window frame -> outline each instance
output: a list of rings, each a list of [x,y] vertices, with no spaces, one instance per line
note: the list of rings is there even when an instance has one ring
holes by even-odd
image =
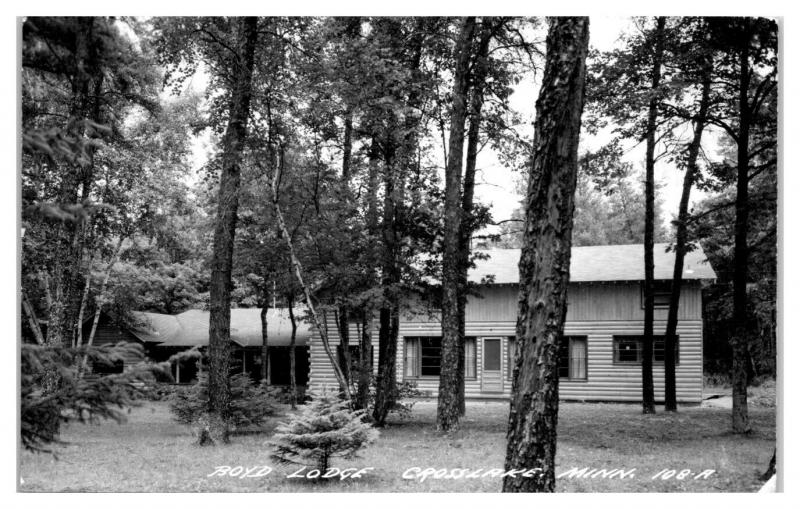
[[[637,366],[641,365],[643,358],[643,335],[639,334],[626,335],[624,334],[617,334],[612,336],[612,363],[615,365],[620,365]],[[618,353],[619,351],[618,344],[620,340],[633,341],[637,342],[637,361],[622,361],[618,360]],[[662,334],[653,334],[653,365],[664,365],[663,357],[660,361],[656,359],[656,346],[659,342],[662,345],[660,349],[663,353],[666,351],[666,335]],[[676,334],[675,349],[675,366],[680,365],[680,335]]]
[[[507,372],[506,376],[507,380],[513,380],[514,360],[517,351],[516,344],[516,336],[507,336],[506,346]]]
[[[653,280],[653,287],[654,309],[668,309],[671,297],[672,285],[672,280]],[[643,280],[640,284],[640,303],[641,309],[645,309],[645,300],[644,283]]]
[[[557,366],[558,374],[560,380],[575,381],[579,381],[584,382],[588,381],[588,335],[562,335],[561,340],[562,342],[566,341],[566,348],[568,357],[566,361],[567,365],[567,376],[561,376],[561,352],[562,344],[559,344],[559,362]],[[584,370],[585,375],[582,377],[573,376],[573,360],[572,356],[573,352],[573,342],[583,342],[584,362]]]
[[[441,370],[441,336],[403,336],[403,379],[416,380],[432,380],[439,379],[440,375],[422,375],[422,347],[419,341],[424,338],[429,339],[439,339],[439,365]],[[477,364],[478,360],[477,343],[477,336],[465,336],[465,380],[478,380],[478,369]],[[467,369],[469,360],[466,356],[466,341],[472,341],[474,354],[472,360],[473,376],[467,376]],[[414,365],[411,371],[417,375],[406,374],[408,371],[409,358],[407,354],[410,342],[416,342],[417,346],[415,347],[417,355],[413,358]]]
[[[464,376],[465,380],[478,380],[477,358],[478,360],[477,343],[477,336],[464,336],[465,344],[465,359],[464,361],[465,365]],[[467,341],[471,341],[473,344],[473,350],[474,354],[472,358],[472,369],[473,375],[468,377],[468,369],[470,365],[469,359],[466,355],[466,345]]]

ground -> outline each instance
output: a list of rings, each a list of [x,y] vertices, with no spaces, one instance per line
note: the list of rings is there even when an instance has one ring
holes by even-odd
[[[300,468],[277,465],[269,458],[270,448],[266,443],[278,421],[285,420],[291,411],[286,407],[259,432],[234,436],[229,446],[203,448],[192,445],[191,430],[172,421],[166,402],[149,402],[132,410],[126,423],[107,422],[96,426],[76,424],[66,427],[61,437],[68,444],[57,448],[58,459],[48,454],[20,453],[20,491],[147,491],[168,492],[221,491],[265,492],[275,491],[478,492],[499,492],[502,483],[499,478],[480,477],[471,479],[403,479],[403,474],[412,467],[443,469],[470,469],[470,473],[503,467],[508,404],[503,402],[469,402],[461,431],[449,436],[435,432],[435,401],[418,401],[409,420],[393,420],[375,444],[364,450],[359,459],[333,461],[334,468],[373,468],[361,478],[321,482],[286,477]],[[562,403],[559,412],[557,474],[566,474],[557,481],[557,492],[638,492],[649,491],[740,492],[757,491],[763,482],[758,477],[766,469],[775,445],[775,408],[751,408],[753,432],[749,437],[730,434],[730,409],[711,407],[684,407],[676,414],[642,415],[639,405],[613,404]],[[631,475],[616,479],[590,478],[592,469],[635,469]],[[213,474],[219,466],[250,468],[252,477]],[[666,468],[679,473],[667,480],[651,478]],[[585,468],[586,479],[568,475],[572,468]],[[682,470],[692,471],[681,480],[676,479]],[[715,471],[706,478],[696,476],[707,470]],[[266,472],[260,466],[274,467],[269,474],[257,476]]]

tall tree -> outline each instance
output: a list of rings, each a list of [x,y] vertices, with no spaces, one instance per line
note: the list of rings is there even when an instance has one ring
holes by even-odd
[[[748,230],[750,207],[749,186],[755,175],[775,166],[777,158],[771,157],[777,144],[774,116],[769,114],[769,105],[777,85],[777,26],[774,21],[761,18],[716,18],[710,22],[715,41],[726,54],[721,70],[730,96],[737,99],[730,101],[728,115],[714,118],[709,121],[725,130],[736,146],[736,169],[735,230],[733,276],[733,307],[731,339],[732,358],[731,379],[733,390],[732,426],[735,433],[746,433],[750,431],[747,403],[748,335]],[[765,129],[756,130],[760,119]]]
[[[644,329],[642,349],[642,397],[643,413],[648,414],[655,413],[654,387],[652,366],[653,362],[654,282],[654,255],[655,179],[654,175],[656,136],[659,98],[655,95],[649,100],[646,130],[645,179],[645,223],[644,246]],[[663,64],[666,17],[657,17],[654,35],[655,43],[653,56],[650,88],[654,91],[658,89],[661,83],[661,69]]]
[[[704,35],[692,34],[686,53],[687,70],[694,70],[691,77],[696,80],[700,90],[696,105],[687,115],[693,121],[693,137],[687,145],[685,158],[680,159],[685,172],[677,217],[675,221],[675,242],[674,246],[675,258],[665,337],[664,367],[665,377],[665,411],[677,411],[676,378],[676,352],[678,313],[685,255],[689,247],[689,200],[692,189],[699,177],[698,161],[700,156],[702,136],[708,124],[707,119],[711,100],[712,56],[707,43],[708,31],[704,22],[700,21],[689,27],[705,33]]]
[[[520,259],[520,283],[517,337],[518,350],[515,357],[505,464],[506,470],[525,468],[541,468],[541,475],[530,477],[504,477],[503,492],[554,491],[558,404],[558,346],[566,313],[566,296],[569,279],[573,202],[578,162],[578,144],[583,106],[589,33],[589,18],[551,18],[547,39],[547,52],[545,68],[536,108],[534,148],[528,187],[524,241]]]
[[[459,265],[459,302],[458,306],[459,342],[458,390],[457,395],[460,415],[464,415],[466,410],[465,399],[465,324],[468,287],[468,272],[470,265],[471,243],[473,233],[482,226],[487,218],[480,206],[476,207],[474,195],[478,153],[480,148],[480,136],[483,117],[484,102],[490,65],[489,56],[490,43],[507,21],[505,18],[483,17],[477,32],[477,47],[473,56],[468,116],[469,124],[466,136],[467,146],[461,200],[461,221],[459,227],[459,243],[458,247]]]
[[[410,226],[407,188],[418,168],[419,132],[421,121],[419,113],[422,103],[425,77],[421,68],[422,57],[430,22],[435,25],[438,21],[419,18],[410,23],[400,19],[378,18],[375,22],[375,41],[392,49],[385,63],[387,70],[379,78],[381,85],[376,89],[379,108],[371,114],[377,118],[372,122],[379,148],[383,165],[383,210],[380,230],[382,247],[380,272],[381,276],[382,297],[379,311],[378,350],[378,370],[376,380],[376,391],[372,416],[378,426],[383,425],[389,411],[396,404],[396,364],[400,308],[404,273],[403,240]],[[405,77],[402,85],[397,81],[397,76]],[[410,114],[398,114],[399,110]]]
[[[23,283],[28,303],[28,315],[46,316],[48,326],[42,337],[48,346],[56,348],[75,342],[91,264],[87,262],[95,250],[109,240],[111,233],[105,226],[97,228],[97,217],[114,203],[99,204],[102,191],[100,173],[130,182],[137,179],[143,167],[131,164],[107,167],[103,164],[120,152],[128,155],[135,150],[126,145],[124,124],[133,108],[139,108],[147,116],[157,110],[154,85],[157,78],[151,59],[150,47],[144,38],[138,46],[133,40],[142,35],[137,22],[126,23],[109,17],[27,17],[22,26],[22,173],[23,221],[27,231],[23,241]],[[59,377],[55,371],[48,374],[47,391],[57,388]],[[46,298],[37,299],[43,292]]]
[[[227,422],[230,402],[229,366],[230,362],[230,302],[232,261],[237,215],[240,180],[240,168],[246,135],[250,106],[255,50],[258,37],[256,17],[247,17],[236,21],[236,54],[232,55],[233,63],[228,123],[222,144],[222,162],[216,223],[214,235],[210,297],[208,389],[209,394],[209,425],[208,430],[211,440],[227,443],[229,431]]]
[[[256,49],[259,35],[257,17],[238,18],[179,18],[159,19],[156,24],[159,34],[159,50],[163,64],[168,66],[167,80],[180,85],[185,75],[193,73],[201,61],[211,69],[212,87],[217,87],[222,93],[214,107],[218,126],[225,125],[221,148],[219,184],[211,266],[210,292],[208,408],[207,423],[198,442],[202,444],[227,443],[229,431],[227,422],[230,402],[229,370],[230,366],[230,331],[231,279],[233,252],[238,210],[241,166],[250,114]]]
[[[475,17],[467,17],[462,20],[456,51],[456,64],[454,76],[448,158],[445,174],[444,230],[442,268],[442,326],[441,365],[437,410],[437,428],[444,431],[450,431],[458,428],[460,400],[458,396],[460,385],[458,374],[461,341],[459,313],[461,295],[464,290],[459,268],[462,264],[460,254],[462,213],[461,188],[465,123],[467,115],[467,102],[469,86],[469,68],[472,43],[476,26]]]

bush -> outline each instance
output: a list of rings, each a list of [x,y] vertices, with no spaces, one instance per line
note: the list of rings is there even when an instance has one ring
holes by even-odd
[[[231,402],[228,424],[232,431],[249,426],[260,426],[266,418],[274,413],[275,409],[273,405],[274,397],[271,389],[263,385],[253,383],[249,375],[240,373],[232,376],[230,380],[231,390]],[[176,422],[187,425],[195,425],[200,424],[208,409],[208,379],[206,373],[201,373],[194,385],[176,390],[171,399],[170,408]]]
[[[389,413],[395,413],[402,419],[410,418],[414,404],[416,403],[415,399],[426,397],[430,397],[430,392],[419,390],[415,382],[407,381],[396,383],[395,404],[389,409]],[[374,405],[376,390],[377,390],[375,377],[373,376],[370,383],[369,402],[369,406],[371,409]]]
[[[80,376],[79,367],[86,356],[87,365],[115,364],[125,358],[144,356],[140,345],[121,343],[115,345],[75,348],[32,345],[24,344],[21,349],[21,394],[20,409],[22,446],[26,449],[38,452],[53,452],[47,445],[58,442],[61,424],[68,422],[94,423],[102,419],[111,419],[121,423],[125,418],[124,411],[138,404],[137,399],[145,396],[158,366],[142,363],[123,373]],[[47,385],[49,380],[55,380],[54,384]]]
[[[363,421],[364,410],[350,411],[348,403],[329,393],[324,392],[320,394],[310,393],[312,400],[295,415],[289,423],[281,423],[277,428],[277,432],[270,443],[277,450],[271,457],[280,463],[297,463],[315,465],[322,473],[329,468],[333,457],[353,458],[361,448],[378,439],[379,432]]]
[[[271,389],[273,395],[277,402],[284,404],[291,404],[291,387],[287,386],[272,386]],[[296,385],[296,404],[303,404],[308,399],[306,395],[306,386],[302,385]]]

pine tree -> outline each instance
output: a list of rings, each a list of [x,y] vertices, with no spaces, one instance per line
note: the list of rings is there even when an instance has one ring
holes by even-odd
[[[230,431],[250,426],[260,426],[264,420],[275,412],[274,401],[274,392],[270,391],[267,385],[262,383],[257,385],[253,383],[248,374],[241,373],[230,376],[230,383],[231,397],[229,405],[229,421]],[[209,396],[208,387],[208,377],[207,373],[200,373],[197,382],[188,388],[175,393],[170,403],[170,410],[176,422],[187,425],[192,426],[198,445],[213,445],[209,427],[211,423],[207,413]]]
[[[271,458],[282,463],[310,463],[315,465],[322,473],[330,467],[331,457],[353,458],[360,449],[378,438],[379,432],[363,420],[365,410],[350,411],[348,401],[342,400],[332,393],[323,392],[318,394],[311,394],[312,402],[306,406],[288,423],[281,423],[277,428],[274,440],[269,443],[277,449]]]

